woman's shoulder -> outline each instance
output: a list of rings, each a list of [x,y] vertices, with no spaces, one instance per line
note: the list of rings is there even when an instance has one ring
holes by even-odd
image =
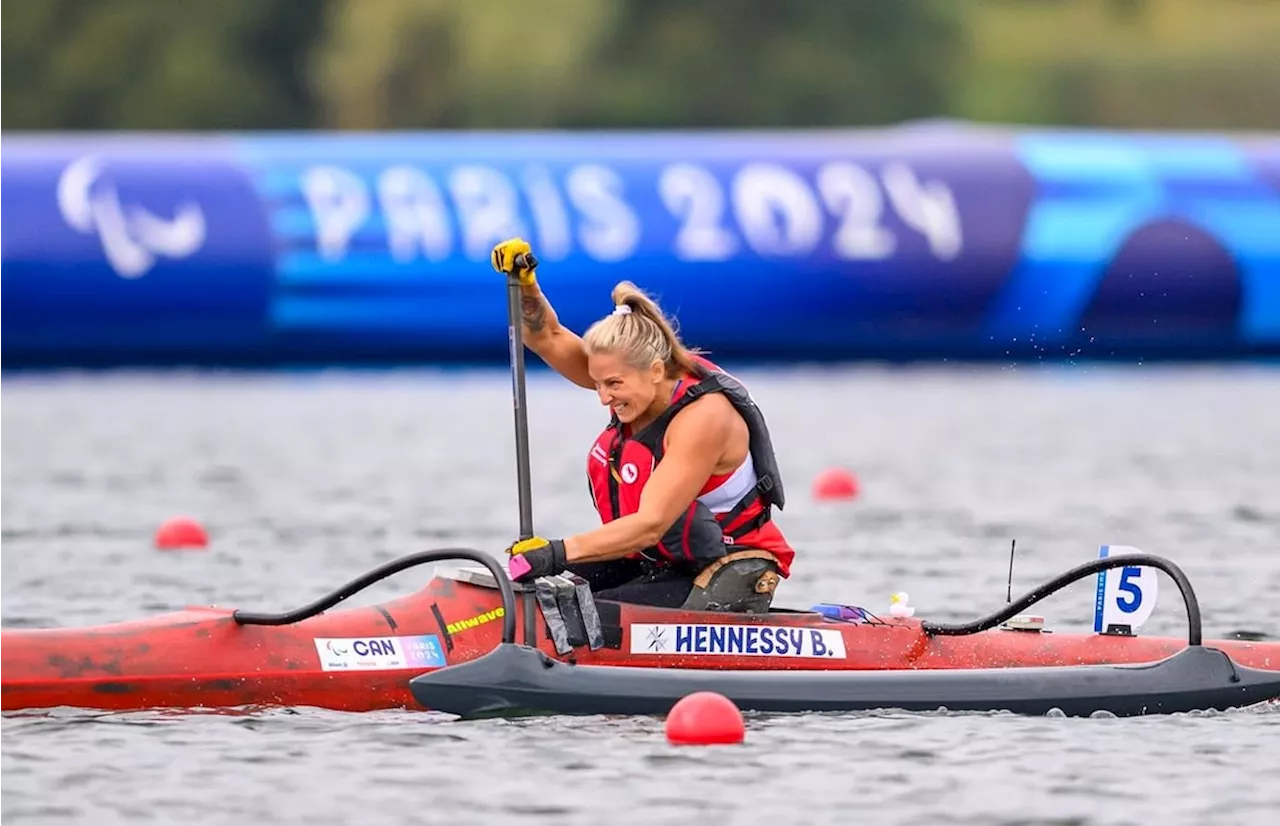
[[[705,378],[707,374],[713,372],[720,373],[724,372],[722,368],[711,360],[700,354],[692,351],[689,355],[691,361],[696,368],[700,368],[701,375],[697,378]]]
[[[669,426],[668,433],[674,430],[678,433],[682,433],[702,430],[719,431],[721,427],[732,424],[735,419],[741,419],[740,415],[730,400],[721,392],[703,394],[686,405],[673,416]]]

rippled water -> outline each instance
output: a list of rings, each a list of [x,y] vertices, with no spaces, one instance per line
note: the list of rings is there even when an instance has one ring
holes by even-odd
[[[583,718],[462,723],[428,713],[346,714],[308,709],[229,714],[103,713],[62,709],[3,718],[1,801],[4,823],[715,823],[1269,823],[1280,809],[1280,712],[1257,710],[1128,720],[898,713],[751,717],[742,747],[695,749],[666,746],[660,720]],[[941,619],[970,619],[1004,602],[1010,538],[1017,538],[1014,594],[1096,555],[1099,543],[1132,544],[1177,560],[1197,587],[1208,637],[1280,630],[1280,373],[1267,368],[1073,368],[742,370],[773,427],[791,500],[779,521],[800,550],[794,576],[779,589],[778,603],[798,607],[835,599],[883,609],[892,590],[907,589],[919,614]],[[510,542],[517,524],[509,379],[503,371],[5,376],[3,388],[3,569],[0,617],[7,627],[108,623],[201,603],[278,610],[305,603],[385,559],[428,547],[464,543],[496,552]],[[593,396],[539,372],[529,380],[536,527],[560,536],[594,524],[582,477],[585,451],[604,417]],[[193,513],[208,525],[214,542],[208,552],[163,554],[149,548],[155,526],[175,513]],[[1088,631],[1092,581],[1062,591],[1037,608],[1058,631]],[[856,470],[864,492],[852,503],[816,503],[807,494],[815,472],[838,463]],[[1186,619],[1167,579],[1159,608],[1143,633],[1182,634]],[[412,570],[354,598],[370,603],[416,588],[430,573]]]

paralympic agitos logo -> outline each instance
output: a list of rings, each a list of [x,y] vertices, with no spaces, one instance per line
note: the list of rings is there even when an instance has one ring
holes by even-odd
[[[63,170],[57,185],[57,203],[62,217],[69,227],[83,234],[96,234],[109,264],[121,278],[134,279],[145,275],[161,257],[177,260],[185,258],[200,250],[206,240],[206,218],[199,205],[189,200],[179,204],[171,218],[158,215],[139,205],[127,203],[121,198],[117,184],[99,159],[91,155],[75,160]]]

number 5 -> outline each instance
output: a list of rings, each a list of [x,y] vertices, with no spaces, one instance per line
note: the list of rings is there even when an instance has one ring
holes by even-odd
[[[1141,577],[1141,568],[1133,566],[1123,567],[1117,590],[1129,595],[1127,599],[1123,594],[1117,597],[1117,606],[1126,613],[1133,613],[1141,606],[1143,595],[1141,589],[1137,583],[1129,580]]]

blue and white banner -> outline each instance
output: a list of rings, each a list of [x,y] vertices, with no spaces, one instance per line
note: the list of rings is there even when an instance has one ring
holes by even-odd
[[[684,338],[721,356],[819,359],[870,356],[1234,355],[1280,351],[1280,139],[969,128],[961,124],[924,124],[884,130],[815,132],[481,133],[7,136],[3,161],[4,364],[164,361],[506,358],[505,289],[487,263],[492,244],[517,234],[529,240],[542,263],[539,277],[565,323],[580,329],[610,310],[608,292],[618,280],[633,279],[679,317]]]

